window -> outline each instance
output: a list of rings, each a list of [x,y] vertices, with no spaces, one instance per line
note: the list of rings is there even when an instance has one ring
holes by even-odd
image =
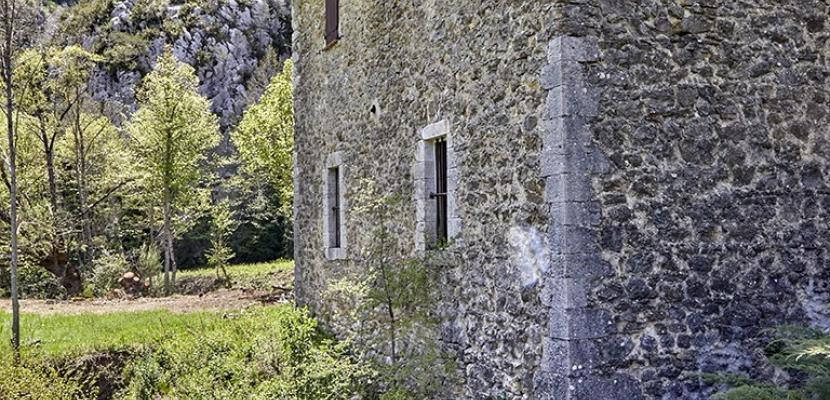
[[[458,171],[452,144],[452,138],[448,121],[443,120],[419,130],[420,138],[416,155],[416,163],[413,168],[413,174],[415,187],[414,194],[416,217],[416,249],[421,250],[444,246],[455,240],[460,228],[461,222],[456,210],[456,198],[455,194],[458,178]]]
[[[340,189],[339,181],[340,174],[339,167],[335,167],[333,168],[329,168],[328,178],[329,182],[329,206],[330,208],[328,217],[329,219],[329,248],[341,248],[340,231],[341,231],[340,200]]]
[[[340,36],[340,29],[339,10],[340,12],[339,0],[326,0],[326,28],[325,37],[326,47],[329,47],[336,43]]]
[[[348,207],[346,193],[345,178],[347,171],[343,161],[343,155],[340,151],[329,155],[326,159],[322,169],[323,186],[322,191],[323,195],[322,204],[323,244],[327,259],[332,260],[345,259],[347,247],[346,217]]]
[[[446,137],[440,137],[434,141],[435,179],[435,191],[429,197],[435,200],[436,219],[436,243],[440,245],[446,243],[448,238],[447,187],[447,144]]]

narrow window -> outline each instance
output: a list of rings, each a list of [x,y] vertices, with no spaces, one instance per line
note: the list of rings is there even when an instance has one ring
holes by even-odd
[[[436,202],[436,244],[441,245],[446,244],[448,237],[448,223],[447,200],[447,142],[445,137],[437,138],[434,144],[435,158],[435,191],[431,196]]]
[[[336,43],[340,36],[339,15],[339,0],[326,0],[326,29],[325,38],[327,47]]]
[[[342,230],[340,195],[340,167],[328,168],[329,203],[330,209],[328,210],[329,228],[329,248],[341,248],[341,228]]]

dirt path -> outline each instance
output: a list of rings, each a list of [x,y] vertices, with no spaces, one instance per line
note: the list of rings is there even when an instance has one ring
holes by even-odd
[[[284,302],[289,301],[288,294],[270,294],[263,292],[251,292],[239,290],[218,290],[200,296],[196,295],[178,295],[161,298],[142,298],[131,300],[108,300],[104,299],[59,301],[53,300],[21,300],[21,309],[22,313],[47,314],[63,314],[133,312],[143,311],[162,310],[179,313],[185,313],[203,311],[239,310],[255,304]],[[0,311],[11,312],[10,302],[4,299],[0,303]]]

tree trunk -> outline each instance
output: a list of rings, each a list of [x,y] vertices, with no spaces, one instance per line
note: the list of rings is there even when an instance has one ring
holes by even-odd
[[[87,268],[92,268],[93,258],[93,248],[90,217],[87,202],[86,169],[86,154],[84,132],[81,121],[81,103],[78,99],[77,109],[75,114],[74,129],[76,157],[77,179],[79,206],[81,215],[82,233],[82,241],[84,248],[82,259]]]
[[[164,244],[164,284],[166,295],[171,293],[170,277],[172,257],[172,252],[171,215],[171,209],[170,202],[167,195],[165,195],[164,204],[164,219],[162,237]]]
[[[15,0],[3,0],[5,47],[3,53],[3,78],[5,85],[6,102],[5,107],[7,123],[8,147],[8,167],[10,183],[9,187],[10,197],[10,259],[12,310],[12,345],[16,363],[20,359],[20,315],[17,278],[18,264],[18,249],[17,188],[14,110],[13,69],[13,58],[15,7]]]

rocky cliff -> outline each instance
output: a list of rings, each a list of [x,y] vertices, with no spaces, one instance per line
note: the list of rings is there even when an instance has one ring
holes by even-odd
[[[201,83],[200,92],[212,101],[214,112],[219,115],[224,130],[236,123],[247,105],[256,100],[272,74],[281,67],[281,61],[289,56],[291,44],[290,4],[288,0],[188,0],[184,1],[154,0],[82,0],[76,4],[52,7],[51,18],[57,26],[47,36],[47,40],[55,44],[77,43],[105,57],[108,62],[96,71],[90,82],[91,90],[95,97],[108,103],[114,116],[125,116],[135,109],[135,91],[143,76],[151,70],[153,62],[166,45],[170,45],[177,57],[195,68]]]

